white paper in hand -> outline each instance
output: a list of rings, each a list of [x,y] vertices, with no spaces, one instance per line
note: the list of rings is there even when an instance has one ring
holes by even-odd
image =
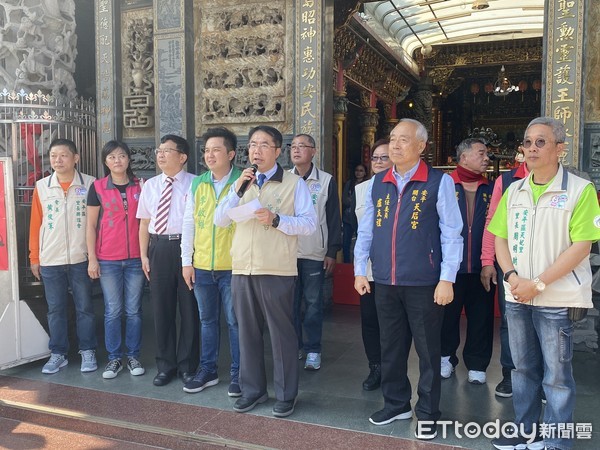
[[[235,222],[243,222],[255,218],[255,212],[259,209],[263,207],[260,202],[256,197],[255,199],[243,205],[236,207],[227,210],[227,214],[230,219]]]

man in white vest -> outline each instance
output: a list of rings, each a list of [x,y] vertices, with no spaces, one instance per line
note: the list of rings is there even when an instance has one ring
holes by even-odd
[[[527,177],[511,184],[502,197],[488,230],[495,235],[496,260],[503,271],[510,347],[515,368],[512,373],[513,403],[517,423],[523,435],[515,437],[501,437],[492,441],[495,448],[552,448],[569,449],[573,444],[573,436],[561,432],[561,427],[574,422],[575,389],[572,366],[573,348],[573,324],[593,305],[591,287],[592,276],[589,256],[592,243],[600,238],[600,209],[593,184],[568,172],[558,161],[565,150],[566,131],[561,121],[547,117],[539,117],[530,122],[524,136],[523,144],[526,161],[530,172]],[[542,419],[542,389],[548,401]],[[545,432],[536,428],[541,421],[545,424]]]
[[[332,273],[335,267],[337,253],[341,248],[341,220],[336,182],[331,175],[317,168],[312,161],[316,153],[316,143],[312,136],[304,134],[294,136],[291,146],[291,157],[294,167],[291,172],[303,178],[308,187],[317,216],[317,229],[311,236],[298,236],[298,278],[296,284],[294,307],[294,322],[298,338],[299,360],[306,354],[305,370],[318,370],[321,366],[321,343],[323,316],[323,307],[322,286],[324,275]]]

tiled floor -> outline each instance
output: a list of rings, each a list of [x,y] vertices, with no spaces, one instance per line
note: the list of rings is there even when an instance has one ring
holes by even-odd
[[[69,408],[85,404],[89,415],[110,416],[110,408],[117,408],[127,421],[143,423],[148,411],[126,415],[127,408],[136,408],[135,398],[166,401],[145,405],[159,410],[153,411],[158,424],[169,424],[171,415],[179,409],[196,408],[190,419],[207,416],[218,422],[226,419],[230,435],[221,435],[238,442],[254,442],[277,448],[391,448],[427,448],[414,441],[415,420],[397,421],[389,425],[377,427],[368,422],[369,415],[382,407],[381,390],[370,392],[362,391],[361,385],[368,372],[360,332],[358,306],[334,305],[325,318],[322,368],[316,372],[301,371],[299,395],[295,413],[284,421],[272,417],[271,412],[274,400],[258,406],[250,413],[242,415],[231,412],[234,399],[227,397],[228,377],[228,352],[227,333],[222,333],[220,370],[221,380],[219,384],[196,394],[186,394],[179,379],[162,388],[152,386],[154,373],[152,320],[146,296],[145,307],[144,343],[141,359],[147,370],[146,376],[133,377],[125,369],[114,380],[103,380],[101,376],[102,367],[106,362],[106,353],[101,344],[98,351],[100,370],[84,375],[79,370],[79,356],[73,351],[68,367],[53,375],[44,375],[40,372],[43,360],[0,372],[0,393],[4,399],[19,383],[33,382],[22,389],[45,390],[44,386],[64,385],[80,388],[69,391],[54,390],[51,396],[74,396]],[[502,422],[512,420],[512,403],[510,399],[500,399],[494,396],[494,388],[501,378],[499,363],[499,345],[496,340],[492,362],[488,370],[488,383],[479,387],[467,383],[465,365],[459,365],[451,379],[443,380],[441,407],[444,420],[482,424],[498,420]],[[575,376],[578,383],[576,422],[593,424],[592,440],[578,440],[575,449],[594,449],[600,446],[600,423],[596,400],[600,397],[600,358],[594,353],[577,352],[574,359]],[[441,432],[432,443],[476,449],[492,448],[487,437],[460,438],[453,429],[448,429],[445,438]],[[413,385],[413,405],[416,400],[416,381],[418,377],[418,361],[414,353],[409,363],[409,375]],[[327,438],[334,433],[333,429],[358,431],[350,441],[336,442]],[[256,433],[256,429],[269,430],[270,435],[279,430],[278,439],[263,442],[250,439]],[[102,304],[99,298],[97,304],[99,337],[102,329]],[[288,439],[300,439],[305,445],[296,445]],[[270,350],[267,340],[267,363],[270,367]],[[87,398],[94,399],[94,408],[87,403]],[[386,436],[400,439],[381,441]],[[115,397],[102,393],[122,394]],[[244,428],[249,439],[244,441]],[[0,427],[0,435],[6,427]],[[199,425],[195,432],[204,428]],[[292,421],[296,428],[289,426]]]

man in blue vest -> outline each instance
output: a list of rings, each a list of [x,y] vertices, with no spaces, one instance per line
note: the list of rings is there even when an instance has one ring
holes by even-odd
[[[381,355],[381,385],[385,408],[374,413],[369,419],[374,425],[384,425],[400,419],[412,418],[411,396],[412,389],[407,375],[407,363],[412,340],[420,359],[419,398],[414,408],[418,422],[415,436],[420,439],[433,439],[437,434],[435,422],[442,416],[439,410],[441,383],[439,365],[441,354],[440,333],[445,305],[453,301],[453,284],[462,259],[463,241],[461,234],[463,226],[460,211],[457,207],[453,181],[449,176],[427,165],[420,157],[426,147],[428,138],[427,130],[420,122],[410,119],[402,119],[390,134],[389,155],[395,166],[371,178],[365,202],[365,212],[359,227],[354,255],[355,288],[360,295],[371,290],[366,274],[367,259],[371,259],[375,286],[375,299],[380,325]]]
[[[494,324],[494,297],[492,289],[486,290],[480,278],[481,266],[481,247],[487,211],[493,189],[484,174],[489,164],[488,150],[484,141],[476,138],[467,138],[458,145],[456,155],[458,162],[456,169],[450,175],[454,181],[456,194],[464,225],[462,233],[464,244],[463,258],[454,287],[454,301],[446,306],[442,328],[441,352],[441,378],[450,378],[458,361],[456,353],[460,343],[460,325],[461,313],[464,307],[467,320],[467,331],[463,354],[463,360],[468,370],[468,381],[473,384],[484,384],[486,380],[486,370],[491,360]]]

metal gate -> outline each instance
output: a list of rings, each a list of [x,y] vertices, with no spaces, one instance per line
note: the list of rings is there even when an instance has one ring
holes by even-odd
[[[39,290],[34,288],[40,284],[33,277],[29,268],[28,242],[31,201],[35,181],[49,174],[51,170],[48,155],[48,146],[53,139],[64,138],[72,140],[76,145],[80,154],[79,171],[96,176],[98,172],[98,164],[96,146],[96,114],[94,101],[77,98],[69,102],[41,92],[11,91],[4,89],[0,94],[0,156],[10,157],[13,163],[17,233],[18,237],[18,255],[21,296],[35,295]]]

